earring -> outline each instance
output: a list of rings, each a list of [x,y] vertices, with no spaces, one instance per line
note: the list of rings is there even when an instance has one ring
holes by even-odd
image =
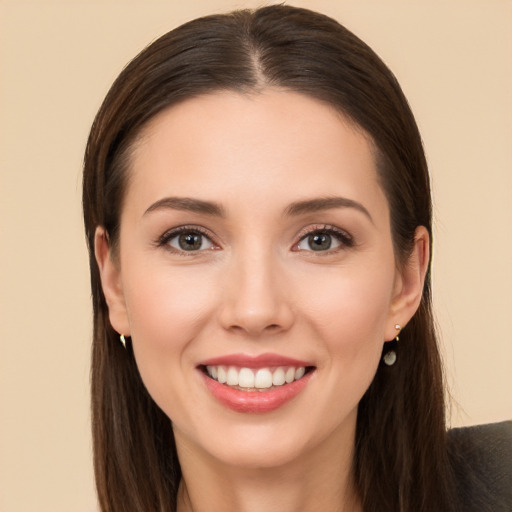
[[[385,353],[383,357],[383,361],[387,366],[391,366],[394,365],[397,359],[397,354],[395,350],[391,349]],[[399,324],[395,324],[395,329],[397,330],[397,334],[394,341],[395,345],[399,340],[399,335],[402,328]]]
[[[126,340],[124,335],[122,333],[120,336],[120,340],[124,348],[126,349]]]

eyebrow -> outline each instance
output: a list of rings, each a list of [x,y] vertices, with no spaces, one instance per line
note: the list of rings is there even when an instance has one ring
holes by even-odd
[[[343,197],[326,197],[322,198],[317,198],[295,202],[288,206],[285,211],[285,215],[290,216],[294,216],[308,213],[312,213],[337,208],[352,208],[357,210],[364,214],[373,224],[374,222],[368,210],[360,203],[351,199]]]
[[[225,217],[225,212],[222,206],[214,202],[185,197],[167,197],[157,201],[147,208],[143,215],[145,215],[153,211],[169,209],[193,212],[203,214],[220,217]]]
[[[353,208],[363,213],[373,224],[373,220],[368,210],[360,203],[351,199],[342,197],[326,197],[299,201],[291,203],[284,211],[285,216],[295,216],[308,213],[312,213],[337,208]],[[143,215],[159,210],[171,209],[176,210],[186,211],[219,217],[226,217],[225,209],[219,204],[214,202],[185,197],[167,197],[157,201],[147,208]]]

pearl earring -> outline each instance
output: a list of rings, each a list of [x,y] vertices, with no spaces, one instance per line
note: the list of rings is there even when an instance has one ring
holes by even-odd
[[[383,361],[387,366],[391,366],[394,365],[397,359],[397,354],[395,350],[390,350],[385,353],[383,357]],[[398,342],[399,340],[399,335],[402,328],[401,328],[400,324],[395,324],[395,329],[397,330],[397,334],[394,341]]]

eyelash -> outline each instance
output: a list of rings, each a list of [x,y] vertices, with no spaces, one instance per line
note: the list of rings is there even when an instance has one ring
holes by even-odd
[[[323,225],[314,225],[304,229],[299,235],[299,240],[293,246],[293,250],[300,252],[314,252],[319,256],[332,254],[344,249],[350,248],[354,246],[354,239],[349,233],[334,226],[325,224]],[[181,234],[194,234],[206,237],[214,246],[218,245],[214,242],[214,238],[211,233],[207,230],[198,226],[190,226],[184,225],[170,230],[166,232],[158,238],[156,245],[159,247],[163,247],[171,251],[176,254],[187,256],[205,251],[207,249],[192,251],[179,250],[173,247],[169,244],[170,241]],[[331,236],[339,242],[340,246],[333,249],[329,249],[324,251],[317,251],[301,249],[298,246],[309,237],[318,234],[323,234]],[[215,250],[214,248],[208,250]]]

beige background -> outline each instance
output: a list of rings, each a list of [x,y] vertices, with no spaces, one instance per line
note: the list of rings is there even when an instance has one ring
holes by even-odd
[[[0,512],[95,512],[88,405],[90,316],[87,261],[80,212],[80,167],[88,129],[105,92],[124,64],[149,41],[192,17],[242,6],[257,6],[263,2],[219,0],[211,1],[0,1],[0,446]],[[409,99],[424,137],[435,190],[436,238],[434,264],[435,298],[452,392],[459,406],[453,410],[452,424],[464,425],[512,418],[512,114],[512,1],[491,0],[414,1],[314,0],[289,2],[314,8],[336,17],[371,45],[394,70]]]

